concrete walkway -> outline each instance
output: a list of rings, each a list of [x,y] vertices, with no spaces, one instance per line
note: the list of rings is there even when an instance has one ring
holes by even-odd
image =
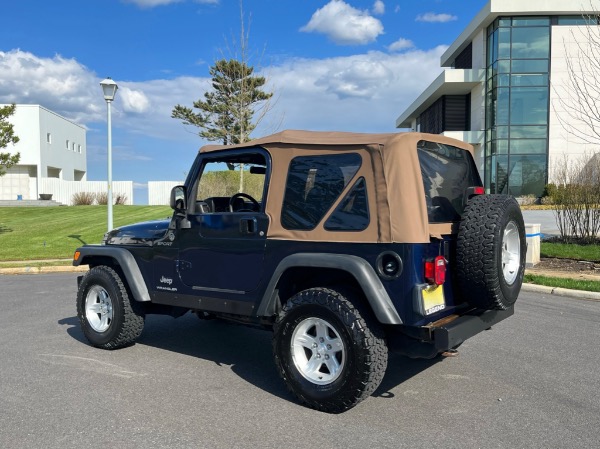
[[[560,233],[556,222],[554,210],[523,210],[522,212],[524,220],[526,224],[540,224],[541,226],[540,232],[545,236],[552,235],[560,235]]]

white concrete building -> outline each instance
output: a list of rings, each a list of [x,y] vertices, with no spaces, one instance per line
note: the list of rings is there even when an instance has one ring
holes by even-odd
[[[20,152],[20,163],[10,169],[0,179],[0,200],[37,200],[40,194],[49,193],[40,190],[40,180],[44,178],[55,178],[67,181],[86,181],[86,129],[39,105],[17,105],[15,114],[7,119],[14,125],[15,134],[21,139],[17,144],[4,150],[13,153]]]
[[[552,181],[552,163],[564,155],[580,155],[598,151],[597,147],[575,137],[573,130],[585,131],[588,125],[572,117],[564,107],[572,100],[571,74],[567,69],[567,60],[581,61],[584,53],[600,43],[590,39],[589,31],[598,35],[600,0],[490,0],[441,57],[441,66],[446,68],[434,81],[396,120],[396,127],[442,134],[469,142],[475,146],[476,161],[488,192],[510,194],[516,196],[532,194],[540,197],[546,184]],[[600,76],[597,72],[585,76]],[[576,62],[574,69],[582,69]]]

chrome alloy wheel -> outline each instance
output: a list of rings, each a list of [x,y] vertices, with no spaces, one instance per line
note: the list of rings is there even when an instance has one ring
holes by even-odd
[[[325,385],[333,382],[339,377],[343,370],[346,357],[346,349],[342,339],[334,327],[328,322],[322,319],[311,317],[300,322],[294,331],[291,340],[291,352],[295,366],[303,377],[314,384]]]
[[[113,318],[113,303],[107,291],[102,287],[98,285],[94,285],[88,290],[85,300],[85,314],[90,327],[95,331],[100,333],[106,331],[111,325]]]
[[[512,285],[515,281],[519,272],[521,255],[520,252],[520,239],[517,224],[513,221],[509,222],[504,230],[502,241],[502,268],[504,279],[508,285]]]

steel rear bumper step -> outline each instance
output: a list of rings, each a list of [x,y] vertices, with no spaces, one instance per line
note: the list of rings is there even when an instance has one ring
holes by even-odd
[[[472,312],[462,315],[454,315],[445,318],[428,326],[432,340],[436,348],[441,351],[453,348],[462,343],[471,337],[489,328],[514,314],[514,305],[505,310],[493,310]]]

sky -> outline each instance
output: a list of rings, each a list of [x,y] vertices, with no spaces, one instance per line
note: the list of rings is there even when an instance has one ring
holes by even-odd
[[[147,181],[183,181],[199,148],[208,143],[198,136],[198,130],[170,117],[176,104],[191,107],[210,87],[209,67],[219,59],[239,58],[242,23],[248,39],[247,56],[256,73],[267,77],[266,89],[274,94],[269,110],[251,136],[255,138],[288,129],[370,132],[396,132],[395,120],[441,72],[440,57],[488,0],[228,0],[15,0],[3,3],[0,33],[0,103],[39,104],[87,128],[87,180],[106,180],[107,145],[106,108],[99,82],[109,76],[120,86],[112,110],[113,180],[134,181],[134,203],[147,204]]]

